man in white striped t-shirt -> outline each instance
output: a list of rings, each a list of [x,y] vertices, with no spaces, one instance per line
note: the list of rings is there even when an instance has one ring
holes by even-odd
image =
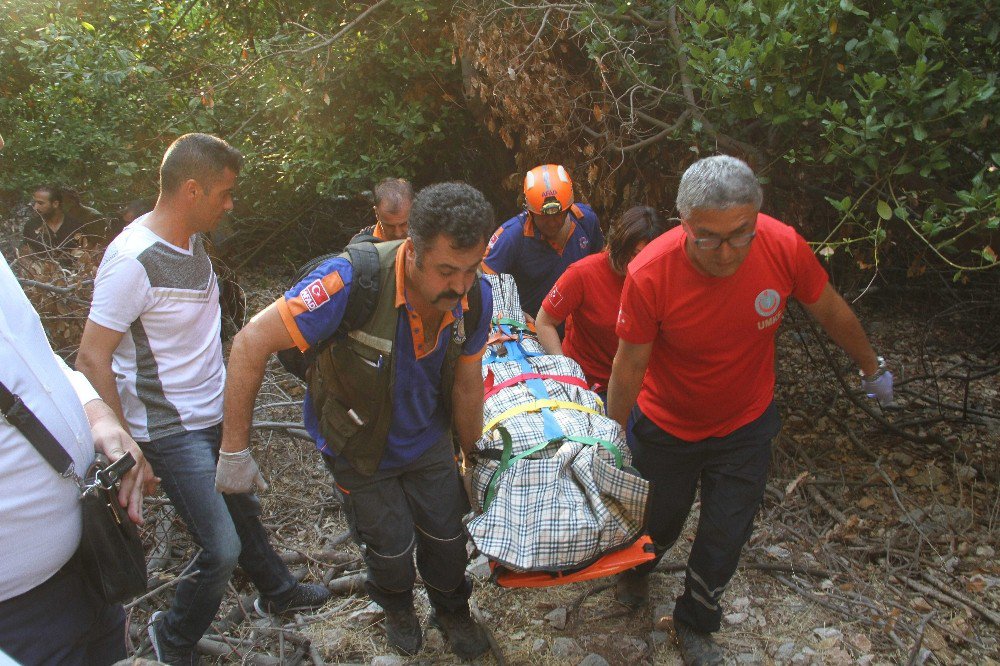
[[[215,616],[237,561],[261,593],[256,607],[263,613],[320,607],[330,595],[323,586],[298,584],[272,547],[260,520],[260,503],[253,493],[223,496],[215,490],[215,470],[221,438],[222,394],[225,378],[221,346],[218,283],[200,235],[213,230],[233,206],[232,196],[243,156],[223,140],[204,134],[187,134],[176,140],[167,150],[160,168],[160,195],[153,210],[127,226],[109,246],[95,280],[94,295],[79,354],[78,366],[131,431],[202,552],[195,563],[199,573],[179,583],[170,611],[153,615],[149,631],[158,660],[171,664],[198,663],[195,647]]]

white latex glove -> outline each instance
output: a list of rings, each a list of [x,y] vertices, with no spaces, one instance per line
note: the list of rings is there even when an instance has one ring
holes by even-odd
[[[874,380],[869,380],[862,378],[861,384],[862,390],[866,393],[869,398],[876,398],[881,406],[890,406],[893,402],[893,376],[891,372],[887,370]]]
[[[269,487],[261,474],[258,466],[251,453],[249,447],[241,451],[232,453],[221,452],[217,467],[215,487],[217,491],[227,494],[237,494],[251,492],[255,485],[259,492],[265,492]]]

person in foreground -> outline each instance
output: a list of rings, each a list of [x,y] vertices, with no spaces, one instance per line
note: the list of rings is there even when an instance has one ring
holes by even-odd
[[[243,155],[220,138],[198,133],[183,135],[168,147],[160,167],[160,194],[153,210],[124,229],[109,246],[97,272],[91,311],[86,322],[77,365],[129,429],[150,462],[178,514],[201,549],[195,564],[198,573],[179,582],[170,610],[152,614],[149,632],[157,659],[168,664],[199,664],[196,646],[217,613],[237,562],[261,593],[254,606],[262,613],[282,613],[321,607],[330,596],[323,585],[298,584],[272,546],[260,518],[260,501],[251,493],[223,496],[215,490],[214,479],[221,435],[223,386],[225,378],[220,335],[219,286],[201,235],[214,229],[233,206],[233,194]]]
[[[432,622],[442,627],[455,653],[463,659],[474,659],[489,648],[483,629],[471,619],[468,601],[472,585],[465,575],[467,535],[460,520],[467,506],[454,455],[452,429],[462,449],[468,453],[481,433],[484,395],[480,361],[485,349],[493,303],[488,281],[478,275],[481,257],[494,224],[493,209],[480,192],[463,183],[444,183],[425,188],[416,196],[409,216],[410,239],[378,243],[380,299],[369,321],[325,349],[320,344],[338,331],[354,285],[354,268],[345,255],[329,259],[253,319],[234,339],[226,388],[224,437],[215,486],[224,493],[245,492],[262,479],[248,448],[254,402],[270,354],[296,345],[303,353],[315,345],[321,350],[308,374],[308,390],[304,402],[304,421],[343,496],[345,514],[367,565],[366,591],[385,611],[387,640],[404,654],[416,654],[422,646],[422,630],[413,606],[414,557],[433,610]],[[468,315],[471,300],[478,298],[480,316],[474,321]]]
[[[538,338],[547,354],[566,354],[579,363],[592,390],[605,399],[612,361],[618,342],[615,328],[627,264],[649,243],[665,231],[666,225],[654,209],[646,206],[634,206],[626,211],[611,227],[606,251],[585,257],[569,266],[544,299],[535,321]],[[566,320],[565,341],[560,341],[558,326]]]
[[[0,398],[0,535],[0,560],[4,568],[0,580],[0,663],[5,654],[19,663],[105,666],[126,657],[125,616],[121,605],[105,603],[91,585],[75,555],[81,540],[80,489],[72,478],[61,477],[14,424],[13,406]],[[82,477],[99,451],[112,462],[130,452],[138,463],[123,477],[118,498],[134,523],[142,524],[142,493],[153,491],[156,482],[141,451],[81,373],[73,371],[52,351],[39,319],[5,260],[0,260],[0,382],[31,411],[73,460],[73,469]]]
[[[715,156],[696,161],[682,176],[676,200],[682,224],[649,244],[628,267],[616,329],[620,340],[609,383],[609,415],[626,427],[637,470],[653,483],[648,526],[658,558],[619,576],[616,595],[621,602],[638,607],[648,600],[648,575],[679,536],[701,483],[700,517],[686,572],[684,591],[676,601],[673,619],[683,658],[689,664],[722,664],[722,651],[710,635],[720,628],[722,595],[734,572],[764,494],[772,439],[781,427],[773,396],[775,336],[789,297],[795,297],[860,369],[862,388],[884,406],[892,402],[892,376],[882,358],[877,356],[854,313],[833,287],[804,239],[790,227],[760,212],[762,193],[755,175],[744,162],[729,156]]]

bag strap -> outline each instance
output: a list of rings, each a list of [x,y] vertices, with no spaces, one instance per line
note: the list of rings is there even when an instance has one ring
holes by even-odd
[[[375,244],[362,234],[358,234],[364,238],[348,245],[343,252],[327,254],[314,258],[301,267],[295,278],[294,284],[298,283],[324,262],[335,257],[346,257],[352,265],[352,286],[348,293],[344,312],[340,326],[330,336],[319,341],[304,353],[294,347],[277,352],[278,358],[284,368],[302,380],[306,380],[308,371],[315,363],[320,354],[331,345],[341,340],[350,332],[361,328],[372,316],[378,303],[380,288],[379,282],[380,270],[379,255]]]
[[[73,478],[82,488],[82,481],[76,473],[73,461],[71,457],[33,412],[27,407],[20,397],[10,391],[4,384],[0,381],[0,410],[8,422],[18,430],[34,447],[57,473],[64,478]]]
[[[614,443],[600,438],[573,435],[544,441],[517,455],[512,455],[513,445],[512,438],[508,430],[501,425],[497,430],[501,436],[503,447],[500,463],[490,478],[483,502],[483,512],[487,511],[495,498],[501,476],[517,462],[537,452],[544,450],[550,445],[568,441],[575,442],[589,446],[601,446],[610,452],[614,459],[616,468],[622,469],[624,462],[622,453]]]
[[[523,413],[540,411],[545,408],[552,409],[565,409],[579,411],[600,416],[605,416],[600,412],[580,404],[552,399],[543,399],[515,406],[505,411],[492,419],[484,426],[483,431],[484,434],[491,432],[501,421]]]

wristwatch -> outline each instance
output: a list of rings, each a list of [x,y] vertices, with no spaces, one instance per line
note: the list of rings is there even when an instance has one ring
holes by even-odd
[[[883,356],[877,356],[876,358],[878,365],[876,370],[871,375],[867,375],[861,370],[859,370],[859,375],[863,380],[871,382],[877,380],[889,369]]]

